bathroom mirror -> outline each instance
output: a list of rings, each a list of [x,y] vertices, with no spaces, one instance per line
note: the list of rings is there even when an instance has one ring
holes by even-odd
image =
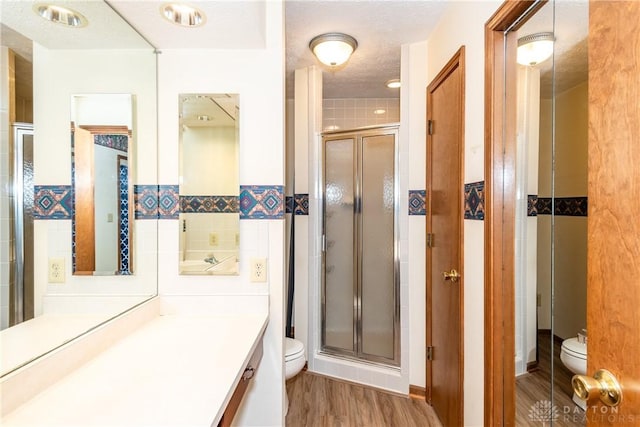
[[[135,174],[134,162],[130,161],[134,149],[132,108],[133,96],[129,94],[90,94],[86,95],[73,95],[71,99],[71,126],[72,190],[75,209],[72,218],[73,240],[72,268],[75,275],[130,275],[133,271],[132,242],[133,224],[131,207],[133,203],[132,178]]]
[[[571,378],[580,368],[586,370],[586,330],[587,248],[587,120],[588,66],[587,62],[588,2],[550,2],[545,3],[516,30],[519,45],[531,35],[539,37],[546,33],[555,40],[549,58],[533,64],[517,64],[516,100],[515,183],[516,191],[514,271],[515,277],[514,307],[515,323],[516,425],[528,425],[532,422],[549,421],[569,426],[585,425],[585,413],[579,399],[574,399]],[[558,411],[554,419],[532,418],[532,414],[545,402]],[[568,344],[571,355],[563,354]]]
[[[20,179],[13,156],[16,139],[4,132],[0,138],[0,185],[11,190],[0,194],[0,215],[5,225],[0,230],[0,377],[5,376],[157,294],[157,212],[153,212],[153,197],[157,192],[157,117],[156,52],[107,2],[97,0],[55,2],[78,11],[89,21],[87,26],[71,28],[45,20],[33,10],[33,2],[21,1],[3,2],[0,14],[2,85],[3,106],[11,105],[0,117],[0,128],[14,130],[29,129],[29,147],[25,146],[24,169],[31,173],[30,179]],[[128,168],[129,266],[100,264],[105,257],[99,250],[108,247],[109,257],[115,258],[113,245],[108,245],[96,234],[96,245],[89,245],[96,261],[95,267],[76,266],[75,261],[85,259],[79,254],[73,226],[75,205],[73,199],[75,174],[72,168],[71,137],[76,137],[81,127],[114,127],[107,132],[123,142],[126,134],[127,149],[113,155],[115,163],[91,162],[97,177],[106,174],[99,168]],[[134,205],[136,191],[151,200],[140,215]],[[111,122],[104,118],[107,105],[128,118]],[[113,211],[113,226],[119,226],[118,215],[124,212]],[[13,212],[16,207],[23,207],[24,219]],[[144,153],[144,159],[133,156],[134,152]],[[13,182],[25,182],[20,189]],[[97,225],[96,232],[107,231]],[[26,225],[24,230],[19,229],[20,222]],[[77,172],[85,173],[81,165]]]
[[[235,94],[179,94],[179,119],[180,123],[179,148],[180,167],[179,188],[180,207],[179,222],[179,273],[185,275],[238,275],[239,234],[239,96]]]

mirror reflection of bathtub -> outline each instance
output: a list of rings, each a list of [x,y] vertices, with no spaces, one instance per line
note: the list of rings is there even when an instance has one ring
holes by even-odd
[[[238,275],[239,231],[239,96],[235,94],[180,94],[179,99],[180,110],[179,159],[180,168],[179,187],[180,209],[179,217],[180,237],[179,273],[190,275]]]
[[[205,253],[189,254],[189,258],[181,261],[179,266],[181,274],[208,275],[234,275],[238,274],[239,268],[238,260],[236,255],[222,252],[216,252],[212,253]]]

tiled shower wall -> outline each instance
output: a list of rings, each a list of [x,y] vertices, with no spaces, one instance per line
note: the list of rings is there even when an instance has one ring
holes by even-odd
[[[400,102],[399,98],[350,98],[346,99],[323,99],[323,131],[340,130],[345,130],[368,126],[399,122],[400,120]]]

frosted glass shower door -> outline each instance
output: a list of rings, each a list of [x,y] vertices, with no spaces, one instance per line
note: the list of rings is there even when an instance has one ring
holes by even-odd
[[[397,128],[391,126],[334,133],[323,136],[323,170],[324,184],[323,239],[322,352],[394,366],[399,365],[399,318],[397,240],[397,157],[396,148]]]
[[[361,326],[362,330],[361,351],[365,354],[392,359],[394,355],[395,288],[395,245],[394,241],[395,185],[395,146],[394,135],[362,137],[361,198],[361,281]]]
[[[355,138],[325,141],[325,160],[324,223],[326,251],[324,261],[324,313],[323,338],[324,346],[350,353],[354,352],[354,289],[356,281],[355,268],[354,234],[355,230],[354,210],[355,190]]]

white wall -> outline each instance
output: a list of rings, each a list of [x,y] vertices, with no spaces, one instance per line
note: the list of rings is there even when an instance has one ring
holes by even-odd
[[[156,86],[154,76],[156,72],[156,60],[152,50],[51,50],[34,43],[33,59],[34,109],[34,184],[39,185],[71,185],[70,127],[71,115],[71,97],[75,94],[112,93],[134,95],[133,158],[128,161],[135,168],[136,184],[156,184]],[[141,298],[155,294],[157,270],[156,260],[157,242],[155,221],[135,221],[133,250],[134,276],[72,276],[71,220],[37,220],[34,224],[34,271],[36,294],[36,315],[41,314],[45,309],[59,311],[64,307],[77,305],[80,297],[115,295],[137,296]],[[47,266],[50,257],[65,258],[65,284],[48,284]],[[102,307],[98,304],[93,308],[99,312]]]
[[[461,46],[465,46],[465,67],[466,71],[465,88],[465,166],[464,183],[484,181],[484,24],[502,3],[498,1],[462,1],[452,2],[428,40],[428,81],[432,80]],[[464,336],[464,425],[469,426],[479,426],[483,425],[484,389],[484,249],[484,222],[475,220],[464,220],[464,227]]]
[[[178,117],[178,93],[239,93],[240,117],[240,185],[284,185],[284,68],[283,5],[279,2],[266,2],[266,48],[258,50],[164,50],[158,59],[159,184],[176,184],[179,178],[178,151],[179,122]],[[284,327],[284,220],[240,220],[240,274],[236,276],[178,276],[179,242],[179,226],[176,220],[159,220],[159,294],[164,295],[201,295],[238,296],[269,295],[269,322],[264,341],[264,355],[253,384],[235,421],[238,425],[269,426],[283,426],[284,384],[284,351],[283,347]],[[249,260],[253,257],[265,257],[268,263],[268,281],[264,283],[249,283]]]
[[[0,205],[0,319],[0,330],[5,329],[9,324],[9,290],[10,278],[9,273],[11,264],[10,259],[11,236],[10,229],[10,209],[12,197],[8,191],[10,177],[9,173],[10,167],[10,133],[9,110],[10,105],[9,92],[10,84],[9,51],[6,47],[2,46],[0,50],[0,162]]]
[[[412,386],[426,387],[426,323],[425,304],[426,300],[425,271],[425,239],[426,227],[425,216],[417,215],[408,216],[408,190],[422,190],[426,188],[426,121],[426,88],[428,84],[427,65],[428,46],[426,41],[402,46],[401,59],[402,80],[400,113],[401,119],[400,137],[401,171],[409,171],[401,176],[401,183],[409,181],[402,186],[401,201],[401,287],[408,290],[408,296],[403,294],[401,310],[408,310],[409,322],[405,327],[409,329],[403,336],[409,338],[409,381]]]

